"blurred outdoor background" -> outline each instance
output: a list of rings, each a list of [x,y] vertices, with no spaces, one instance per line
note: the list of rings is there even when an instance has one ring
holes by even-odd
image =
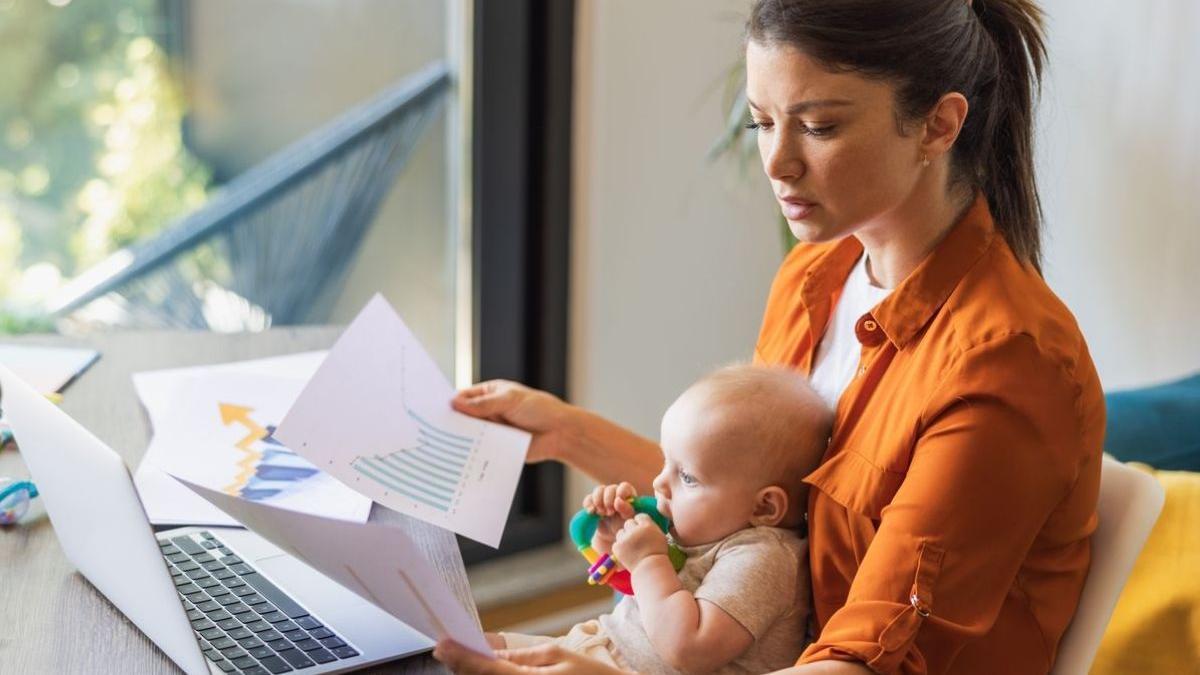
[[[120,248],[158,231],[171,220],[203,204],[211,179],[211,169],[184,146],[181,134],[186,102],[162,45],[172,39],[154,0],[100,0],[93,2],[25,2],[10,0],[0,3],[0,293],[4,330],[15,331],[47,327],[37,308],[67,279]]]
[[[448,3],[419,1],[319,3],[270,0],[252,3],[176,0],[7,0],[0,3],[0,326],[6,332],[45,331],[86,314],[86,327],[172,327],[255,331],[277,324],[345,322],[378,290],[407,307],[406,315],[446,370],[453,373],[455,227],[449,211],[446,87],[415,130],[366,129],[349,140],[337,136],[348,112],[426,67],[447,61]],[[208,232],[193,250],[172,250],[132,280],[106,288],[113,295],[61,312],[61,303],[85,297],[65,285],[128,247],[152,242],[167,227],[206,206],[221,189],[301,139],[310,149],[328,142],[334,150],[322,157],[288,157],[273,166],[284,182],[274,198],[269,180],[233,190],[244,197],[222,223],[206,216]],[[242,268],[268,275],[286,251],[268,245],[286,238],[312,245],[292,251],[313,269],[337,268],[328,278],[310,274],[324,284],[282,304],[279,286],[302,287],[302,275],[272,279],[275,289],[237,279]],[[372,205],[361,213],[335,212],[307,217],[342,194]],[[192,285],[214,281],[227,293],[202,292],[165,286],[165,270]],[[176,311],[150,321],[151,311],[198,302],[201,312]],[[346,241],[337,260],[318,257],[313,249]],[[225,233],[239,241],[223,250],[211,242]],[[387,174],[394,167],[378,158],[390,152],[402,178]],[[115,294],[123,294],[120,313],[112,311]],[[238,293],[238,307],[218,305]],[[305,313],[298,303],[320,308]]]

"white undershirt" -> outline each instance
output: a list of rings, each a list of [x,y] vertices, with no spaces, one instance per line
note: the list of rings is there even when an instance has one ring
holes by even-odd
[[[810,379],[814,388],[831,408],[835,408],[843,392],[854,377],[861,355],[861,345],[855,333],[855,325],[863,315],[872,309],[891,293],[891,289],[880,288],[872,284],[866,269],[867,256],[863,254],[859,259],[847,278],[840,297],[817,351]]]

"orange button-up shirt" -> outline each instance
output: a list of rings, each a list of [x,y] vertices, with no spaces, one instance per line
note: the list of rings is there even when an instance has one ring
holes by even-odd
[[[982,195],[911,275],[855,325],[862,348],[859,369],[838,403],[831,442],[819,468],[808,476],[810,559],[817,638],[799,661],[858,660],[880,673],[1036,673],[1049,671],[1059,642],[1074,613],[1090,561],[1090,536],[1095,527],[1105,413],[1100,383],[1081,333],[1071,314],[1034,269],[1019,262],[995,227]],[[845,280],[863,249],[854,237],[832,243],[798,246],[788,255],[773,284],[756,350],[756,362],[790,365],[807,374]]]

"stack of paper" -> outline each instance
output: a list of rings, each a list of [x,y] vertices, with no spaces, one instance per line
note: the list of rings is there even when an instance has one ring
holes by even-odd
[[[193,387],[162,414],[163,426],[181,430],[191,424],[192,410],[209,406],[215,397],[214,381],[246,393],[270,390],[280,398],[296,399],[277,429],[271,429],[270,439],[286,445],[357,492],[391,508],[495,546],[499,542],[529,444],[529,433],[459,414],[450,408],[453,388],[396,313],[377,295],[351,324],[296,398],[282,379],[236,373]],[[169,468],[172,475],[229,516],[338,583],[433,639],[450,638],[483,654],[492,654],[477,623],[459,603],[414,542],[401,530],[381,525],[350,523],[282,508],[214,481],[211,461],[174,462]],[[238,410],[228,417],[247,429],[258,428],[243,421]],[[178,441],[156,437],[155,444]]]
[[[136,373],[133,382],[153,426],[153,438],[134,479],[152,524],[238,525],[236,520],[177,483],[165,472],[166,468],[231,494],[277,507],[364,523],[370,513],[371,499],[355,492],[293,452],[275,438],[275,427],[325,356],[325,352],[311,352],[294,355],[211,366]]]

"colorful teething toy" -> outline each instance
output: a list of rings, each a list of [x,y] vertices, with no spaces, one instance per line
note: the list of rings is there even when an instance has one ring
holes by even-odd
[[[33,483],[26,481],[0,477],[0,525],[9,525],[18,522],[29,509],[31,500],[39,495]]]
[[[607,553],[600,556],[592,547],[591,542],[601,519],[599,515],[581,509],[573,518],[570,524],[570,533],[573,541],[590,566],[588,572],[588,581],[589,585],[606,584],[626,595],[634,595],[629,571],[618,567],[618,561]],[[669,520],[658,511],[655,498],[647,496],[639,496],[630,500],[636,512],[645,514],[651,517],[665,534],[669,529]],[[669,544],[668,556],[675,570],[680,571],[687,556],[673,544]]]

